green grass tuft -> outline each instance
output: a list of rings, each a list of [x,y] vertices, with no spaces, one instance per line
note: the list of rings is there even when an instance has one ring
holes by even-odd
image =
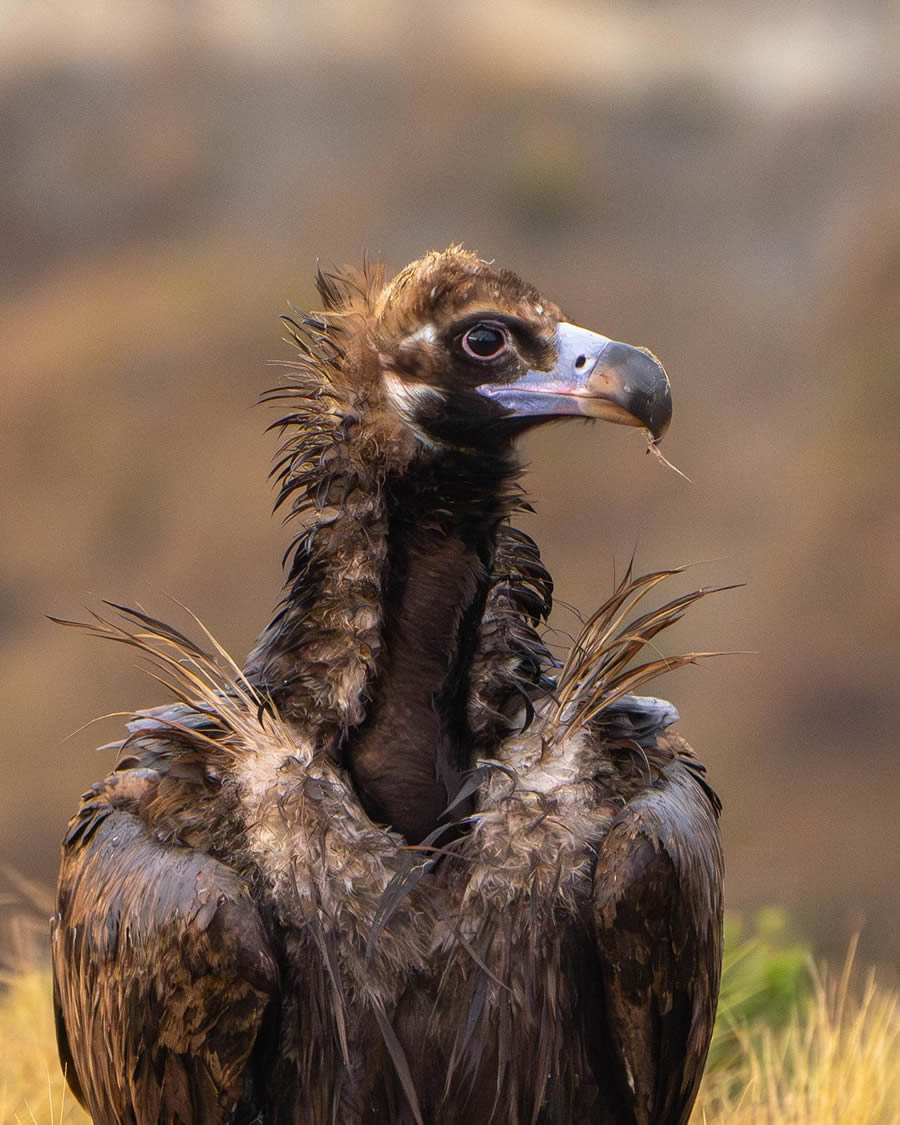
[[[757,912],[749,928],[737,914],[726,917],[723,973],[716,1027],[708,1061],[708,1070],[735,1068],[746,1049],[747,1028],[775,1030],[785,1025],[807,999],[811,985],[809,947],[792,937],[786,913],[778,908],[768,907]]]

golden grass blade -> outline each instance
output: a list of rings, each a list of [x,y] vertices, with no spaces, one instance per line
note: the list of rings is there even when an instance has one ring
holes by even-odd
[[[648,447],[647,452],[655,457],[663,466],[677,474],[689,483],[694,484],[693,480],[664,456],[658,446],[657,440],[653,438],[649,431],[645,431],[648,438]]]

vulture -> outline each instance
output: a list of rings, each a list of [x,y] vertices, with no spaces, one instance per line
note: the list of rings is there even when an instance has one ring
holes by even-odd
[[[699,654],[663,658],[654,639],[706,591],[697,590],[649,610],[641,599],[676,571],[639,575],[629,568],[562,660],[542,640],[553,586],[534,542],[511,522],[526,505],[516,439],[539,423],[589,417],[644,428],[655,444],[671,420],[669,379],[653,354],[572,324],[554,303],[514,275],[455,245],[415,261],[389,281],[380,265],[317,275],[322,310],[286,319],[297,350],[281,385],[262,397],[279,403],[278,499],[297,531],[287,555],[283,600],[243,666],[236,665],[204,629],[198,640],[136,609],[110,605],[81,628],[139,650],[174,695],[170,704],[134,713],[110,774],[87,790],[65,833],[52,935],[56,1027],[61,1062],[76,1097],[97,1124],[243,1125],[678,1125],[689,1120],[710,1041],[720,978],[723,862],[717,824],[720,805],[700,762],[673,727],[675,707],[635,690]]]

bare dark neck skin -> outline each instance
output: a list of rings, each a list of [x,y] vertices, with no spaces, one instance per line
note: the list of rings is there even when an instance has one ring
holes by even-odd
[[[420,842],[441,820],[442,815],[459,787],[464,771],[470,767],[471,737],[465,717],[469,683],[468,677],[486,593],[495,525],[462,528],[450,518],[440,527],[426,527],[412,512],[397,513],[390,523],[387,578],[383,611],[382,646],[366,720],[350,737],[345,748],[346,759],[365,806],[374,819],[391,825],[413,843]]]

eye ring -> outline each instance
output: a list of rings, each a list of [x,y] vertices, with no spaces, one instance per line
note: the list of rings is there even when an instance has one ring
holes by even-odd
[[[503,353],[509,345],[509,336],[507,330],[499,325],[488,323],[478,323],[464,333],[460,341],[462,349],[466,355],[480,362],[487,362],[495,359]]]

